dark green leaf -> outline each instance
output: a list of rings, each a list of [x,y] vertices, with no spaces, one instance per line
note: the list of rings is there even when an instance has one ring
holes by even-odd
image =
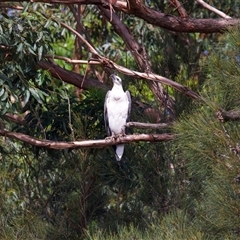
[[[17,52],[22,52],[23,48],[23,43],[19,43],[17,48]]]
[[[8,92],[6,91],[4,91],[4,93],[1,98],[1,101],[5,101],[8,97]]]
[[[3,87],[0,91],[0,99],[1,97],[4,93],[5,89]]]
[[[26,104],[29,100],[30,96],[30,92],[27,90],[26,89],[24,96],[24,105],[26,105]]]
[[[42,103],[42,101],[36,89],[34,89],[30,87],[29,90],[32,96],[40,103]]]
[[[43,46],[40,46],[38,49],[38,59],[41,60],[43,51]]]

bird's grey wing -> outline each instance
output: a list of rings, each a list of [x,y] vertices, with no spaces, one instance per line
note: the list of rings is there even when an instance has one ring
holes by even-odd
[[[107,135],[110,136],[111,136],[111,131],[109,127],[108,113],[107,108],[107,100],[109,96],[110,92],[111,91],[108,91],[105,98],[104,105],[104,116],[105,128],[107,132]]]
[[[131,96],[129,91],[126,91],[126,93],[128,101],[128,107],[127,122],[131,121],[130,120],[131,106],[132,105]]]

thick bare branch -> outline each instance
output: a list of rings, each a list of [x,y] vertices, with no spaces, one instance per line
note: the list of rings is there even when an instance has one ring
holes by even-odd
[[[126,6],[126,2],[121,1],[117,1],[113,4],[114,8],[120,11],[124,12],[128,14],[132,14],[144,20],[149,23],[162,28],[178,32],[186,32],[190,33],[195,32],[207,33],[222,32],[227,30],[231,27],[236,26],[240,24],[240,19],[228,19],[230,18],[222,19],[199,19],[178,17],[163,13],[155,10],[146,6],[139,0],[128,0],[129,5]],[[99,5],[109,9],[110,7],[108,0],[31,0],[31,2],[55,3],[68,4],[90,4]],[[16,0],[0,0],[0,3],[16,2]],[[19,2],[27,2],[24,0],[20,0]]]
[[[112,25],[116,33],[122,38],[124,42],[136,61],[138,65],[141,70],[145,69],[145,72],[150,72],[150,65],[145,51],[143,46],[141,46],[131,33],[124,23],[123,23],[115,12],[112,13],[112,18],[110,22],[110,20],[111,14],[109,10],[103,7],[99,6],[98,7],[101,12],[108,20]]]
[[[150,8],[144,5],[141,1],[137,0],[128,0],[129,3],[130,13],[154,25],[170,30],[178,32],[197,32],[208,33],[221,32],[225,31],[231,27],[235,26],[240,24],[240,19],[201,19],[187,18],[177,17],[170,15],[168,15]]]
[[[75,86],[86,90],[90,88],[99,88],[104,90],[108,90],[109,88],[107,85],[99,81],[88,77],[83,81],[84,78],[85,77],[72,71],[67,71],[69,70],[64,69],[52,62],[48,61],[40,61],[38,64],[41,68],[49,71],[49,72],[52,76],[65,82],[71,84]]]
[[[128,122],[126,125],[126,127],[142,129],[160,129],[169,128],[173,125],[172,124],[166,123],[152,123],[134,122]],[[16,124],[22,125],[26,124],[24,117],[20,116],[16,114],[6,113],[4,116],[5,119],[11,122],[18,123]]]
[[[169,141],[173,139],[174,139],[174,135],[170,134],[149,134],[129,135],[125,135],[127,136],[117,138],[117,140],[111,140],[110,138],[101,140],[86,140],[80,141],[66,142],[62,142],[45,140],[41,140],[22,133],[11,132],[4,130],[0,130],[0,136],[8,137],[9,138],[18,140],[25,143],[39,147],[42,147],[48,149],[67,149],[90,148],[102,148],[108,146],[115,145],[121,143],[126,143],[143,141],[154,142]]]

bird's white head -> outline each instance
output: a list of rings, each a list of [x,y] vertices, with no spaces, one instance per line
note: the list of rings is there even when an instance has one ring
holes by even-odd
[[[119,86],[122,86],[122,82],[121,78],[115,75],[116,74],[111,74],[110,77],[112,79],[113,83]]]

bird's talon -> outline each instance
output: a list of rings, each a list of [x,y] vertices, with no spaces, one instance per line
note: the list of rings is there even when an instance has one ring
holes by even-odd
[[[106,137],[105,140],[108,141],[112,141],[112,136],[108,137]]]

